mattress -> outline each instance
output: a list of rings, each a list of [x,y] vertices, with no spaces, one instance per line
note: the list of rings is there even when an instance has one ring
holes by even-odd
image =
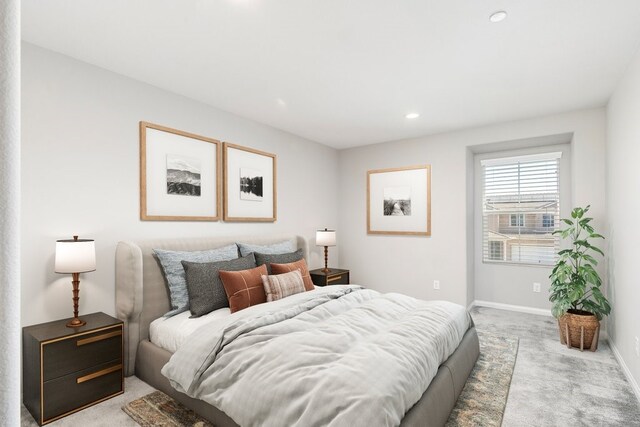
[[[191,313],[188,310],[174,316],[166,318],[162,317],[155,320],[150,324],[149,335],[150,333],[150,341],[156,345],[174,354],[190,335],[200,327],[211,323],[220,321],[230,315],[230,309],[227,307],[212,312],[197,318],[190,318]]]

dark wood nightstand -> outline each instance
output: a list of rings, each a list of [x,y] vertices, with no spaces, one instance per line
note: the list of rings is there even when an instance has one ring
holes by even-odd
[[[103,313],[94,313],[80,317],[88,323],[75,329],[66,327],[67,319],[22,328],[23,330],[23,402],[40,426],[124,392],[123,357],[123,322]]]
[[[319,269],[311,270],[310,273],[314,285],[319,286],[323,286],[337,284],[349,284],[349,270],[340,269],[332,268],[326,273],[322,268]]]

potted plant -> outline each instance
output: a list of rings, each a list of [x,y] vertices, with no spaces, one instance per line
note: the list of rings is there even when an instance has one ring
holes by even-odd
[[[590,224],[593,218],[585,216],[591,206],[585,208],[575,207],[571,213],[571,219],[561,219],[567,228],[555,231],[563,239],[569,238],[572,244],[571,248],[560,250],[558,254],[558,260],[550,275],[551,283],[549,300],[553,303],[552,308],[552,314],[558,319],[561,343],[570,347],[587,348],[594,352],[597,347],[601,319],[610,313],[611,307],[601,290],[602,281],[595,267],[599,262],[593,256],[599,254],[604,256],[602,250],[592,244],[589,240],[605,238],[598,234]]]

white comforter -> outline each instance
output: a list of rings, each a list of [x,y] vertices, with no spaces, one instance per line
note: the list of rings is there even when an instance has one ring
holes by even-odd
[[[350,285],[326,287],[247,309],[233,314],[217,325],[208,325],[195,331],[161,371],[176,389],[203,400],[222,410],[241,426],[397,426],[405,414],[420,398],[434,377],[438,368],[456,349],[469,326],[469,316],[461,305],[440,301],[424,301],[398,294],[384,294]]]

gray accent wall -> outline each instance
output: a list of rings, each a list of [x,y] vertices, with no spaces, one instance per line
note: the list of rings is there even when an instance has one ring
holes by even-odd
[[[134,240],[187,237],[295,234],[307,237],[311,251],[309,261],[310,269],[323,265],[323,253],[315,245],[315,229],[337,227],[338,153],[335,149],[316,143],[117,74],[29,44],[23,44],[22,95],[23,143],[22,150],[22,297],[22,325],[28,325],[72,316],[71,276],[54,273],[55,240],[76,234],[96,240],[97,270],[80,276],[80,314],[102,311],[113,316],[115,291],[114,266],[116,243],[120,240]],[[176,222],[139,221],[139,138],[138,123],[143,120],[277,154],[278,218],[275,223]],[[336,267],[340,246],[330,249],[330,262]],[[169,62],[170,67],[182,65]]]
[[[604,184],[605,112],[603,107],[411,139],[355,148],[339,151],[339,223],[340,267],[350,269],[352,281],[386,292],[399,292],[425,299],[444,299],[467,305],[479,297],[479,287],[473,283],[474,258],[468,249],[474,247],[474,227],[470,226],[473,216],[473,203],[475,191],[471,189],[473,168],[469,168],[474,153],[528,147],[531,139],[559,135],[571,134],[571,205],[591,204],[596,227],[601,229],[605,222]],[[368,235],[366,227],[366,170],[425,164],[432,164],[432,237]],[[517,283],[508,283],[509,292],[501,292],[497,280],[488,286],[495,286],[493,302],[523,306],[533,294],[531,282],[539,280],[547,272],[536,275],[521,274],[522,292]],[[548,306],[540,294],[540,298],[525,305],[544,309]],[[440,280],[440,290],[433,290],[433,280]]]
[[[614,350],[622,358],[628,375],[633,375],[635,392],[640,400],[640,356],[636,353],[635,340],[640,338],[640,279],[638,271],[638,262],[640,235],[638,220],[640,209],[640,53],[639,50],[616,89],[608,105],[607,152],[606,160],[607,170],[606,184],[607,196],[608,237],[606,249],[608,263],[607,274],[610,287],[609,297],[613,307],[612,312],[608,319],[608,333],[614,345]]]

